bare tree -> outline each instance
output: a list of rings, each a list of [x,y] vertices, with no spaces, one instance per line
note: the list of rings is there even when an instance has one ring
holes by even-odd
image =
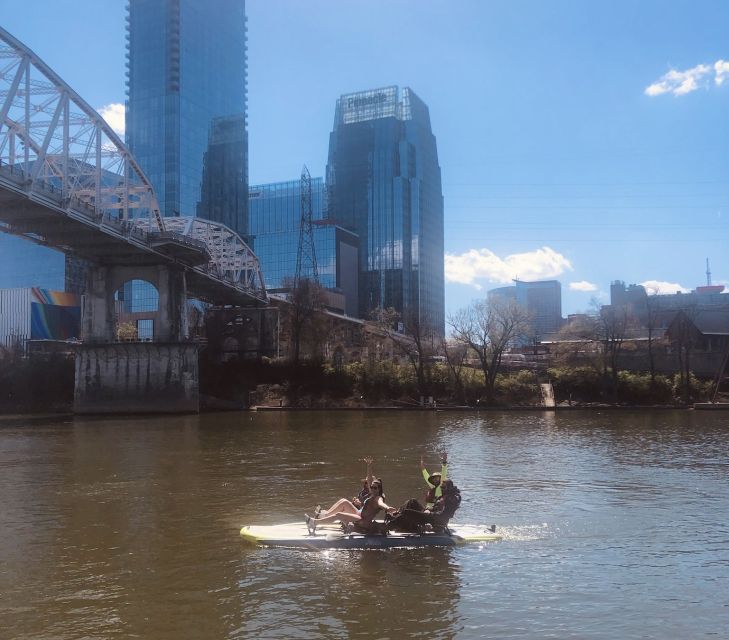
[[[655,350],[656,336],[659,326],[660,311],[659,307],[658,300],[655,296],[659,293],[657,289],[652,295],[648,295],[646,299],[646,307],[645,324],[647,331],[647,339],[648,337],[647,348],[649,369],[651,384],[651,388],[655,387],[656,366],[655,363]]]
[[[443,353],[454,384],[455,390],[462,402],[466,404],[466,394],[465,385],[463,379],[463,371],[469,351],[469,347],[462,343],[454,341],[443,340],[442,345]]]
[[[633,325],[633,320],[628,311],[627,307],[610,305],[601,307],[596,316],[599,340],[602,344],[602,371],[603,379],[611,383],[613,399],[617,400],[618,386],[619,360],[629,329]]]
[[[325,306],[325,291],[320,285],[311,280],[303,278],[298,281],[298,285],[291,288],[289,299],[290,305],[286,308],[285,317],[290,333],[290,356],[293,363],[298,364],[301,356],[302,346],[308,337],[315,348],[318,336],[316,318]]]
[[[395,328],[398,324],[401,316],[397,311],[391,308],[383,309],[377,308],[370,315],[372,321],[377,323],[380,328],[392,341],[394,348],[407,359],[413,370],[416,379],[419,395],[423,397],[431,395],[432,381],[432,364],[440,346],[441,338],[431,322],[416,311],[410,311],[403,314],[403,324],[406,330],[404,334],[396,331]]]
[[[684,402],[689,402],[691,395],[691,356],[693,349],[701,342],[701,336],[696,327],[695,323],[696,311],[695,307],[688,307],[678,311],[668,330],[671,342],[677,355],[679,368],[681,395]]]
[[[468,307],[459,311],[448,319],[455,340],[473,350],[477,357],[484,375],[486,399],[488,403],[493,403],[495,384],[503,355],[506,349],[520,339],[526,338],[530,331],[531,319],[528,311],[514,301],[498,299],[475,301]]]
[[[556,362],[561,365],[576,366],[588,365],[600,372],[602,367],[602,358],[598,348],[599,342],[599,333],[596,316],[587,314],[581,314],[574,317],[559,330],[552,351]]]
[[[404,314],[404,322],[407,334],[412,340],[407,342],[401,341],[396,343],[407,358],[411,365],[416,377],[419,394],[426,397],[432,395],[432,368],[434,361],[434,356],[438,353],[441,339],[427,315],[423,316],[414,311]]]

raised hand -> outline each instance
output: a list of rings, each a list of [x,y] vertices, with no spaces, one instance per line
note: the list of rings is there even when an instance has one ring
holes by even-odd
[[[447,464],[447,452],[445,451],[444,450],[441,454],[441,461],[443,465]]]

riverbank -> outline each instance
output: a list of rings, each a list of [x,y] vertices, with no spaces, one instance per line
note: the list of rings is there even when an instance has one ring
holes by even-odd
[[[73,418],[75,414],[69,413],[20,413],[4,414],[0,413],[0,427],[5,423],[11,423],[20,420],[27,424],[40,424],[46,422],[55,422],[68,420]]]
[[[612,405],[608,404],[570,405],[561,405],[554,407],[516,405],[498,406],[450,406],[446,405],[424,406],[296,406],[284,405],[280,406],[256,405],[246,408],[227,408],[201,411],[200,414],[231,413],[247,411],[258,412],[369,412],[396,413],[419,412],[459,412],[463,413],[484,412],[526,412],[530,413],[549,412],[593,411],[686,411],[712,409],[729,409],[729,403],[721,403],[710,406],[706,403],[701,403],[702,406],[686,405]],[[38,424],[70,420],[77,416],[72,413],[50,413],[17,412],[10,414],[0,414],[0,426],[20,421],[26,424]],[[136,414],[108,414],[107,417],[140,417]]]
[[[344,407],[346,406],[325,407],[275,406],[258,405],[250,407],[249,411],[264,412],[309,412],[326,411],[352,412],[363,411],[402,412],[422,411],[427,412],[500,412],[504,411],[515,412],[539,412],[601,410],[621,410],[625,411],[638,410],[694,410],[694,405],[618,405],[600,404],[580,405],[574,404],[572,405],[561,405],[554,407],[517,405],[511,406],[490,406],[486,405],[470,406],[374,406]]]

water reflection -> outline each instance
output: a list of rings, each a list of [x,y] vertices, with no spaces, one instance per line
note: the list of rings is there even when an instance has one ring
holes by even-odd
[[[667,627],[688,637],[723,633],[723,586],[729,578],[729,482],[725,418],[688,412],[426,413],[228,414],[143,420],[76,420],[69,424],[0,427],[0,636],[13,638],[142,637],[166,638],[395,637],[660,637]],[[464,493],[458,521],[498,525],[504,535],[503,543],[450,549],[308,552],[241,545],[237,530],[244,523],[272,523],[299,520],[311,506],[355,493],[364,467],[359,458],[372,454],[391,504],[425,493],[418,463],[421,455],[433,462],[442,448],[449,450],[449,473]]]
[[[347,551],[343,550],[308,552],[294,550],[256,550],[254,555],[246,554],[240,568],[239,586],[246,596],[241,613],[242,624],[238,631],[240,637],[259,637],[279,633],[278,637],[293,637],[295,628],[301,630],[302,614],[315,637],[371,637],[375,629],[388,629],[387,637],[405,636],[421,633],[430,637],[450,637],[457,622],[460,585],[458,563],[449,549],[428,550]],[[276,565],[287,567],[279,572]]]

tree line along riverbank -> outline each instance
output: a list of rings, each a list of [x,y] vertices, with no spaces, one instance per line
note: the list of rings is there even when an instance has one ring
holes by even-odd
[[[473,367],[464,367],[456,371],[446,363],[435,362],[428,365],[419,376],[412,366],[386,361],[347,364],[337,367],[318,361],[302,361],[297,364],[285,361],[231,362],[217,363],[200,359],[200,391],[202,397],[220,401],[202,404],[209,407],[244,408],[252,405],[309,408],[381,407],[386,406],[413,407],[422,405],[487,407],[539,407],[543,405],[540,383],[551,382],[557,406],[625,405],[630,406],[687,406],[710,399],[713,382],[692,376],[687,387],[678,374],[671,376],[619,371],[616,376],[591,367],[553,367],[540,372],[521,370],[499,373],[496,378],[493,397],[490,401],[485,397],[483,372]],[[61,354],[40,358],[16,357],[0,359],[0,413],[31,413],[68,412],[72,409],[74,388],[74,360]]]

